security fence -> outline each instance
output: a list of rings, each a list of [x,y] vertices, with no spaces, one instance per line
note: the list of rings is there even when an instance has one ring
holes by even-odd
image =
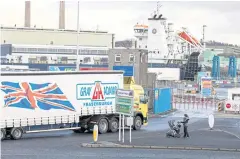
[[[193,111],[198,110],[206,110],[219,111],[223,111],[223,104],[224,99],[219,97],[217,94],[212,95],[208,97],[204,97],[199,94],[198,89],[198,85],[193,81],[154,81],[151,86],[145,87],[144,88],[146,93],[149,97],[149,112],[152,112],[154,105],[155,97],[154,90],[161,88],[171,88],[172,90],[172,107],[173,109],[184,110],[189,110]],[[221,107],[220,108],[219,103],[221,103]]]

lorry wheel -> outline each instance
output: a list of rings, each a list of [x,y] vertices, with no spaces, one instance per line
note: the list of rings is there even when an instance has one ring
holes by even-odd
[[[136,116],[134,120],[134,124],[133,129],[136,130],[140,130],[142,125],[142,120],[140,116]]]
[[[83,133],[87,130],[84,128],[79,128],[81,129],[76,129],[72,131],[75,133]]]
[[[119,125],[119,121],[114,117],[110,120],[109,125],[109,130],[114,133],[115,132],[119,131],[118,130]]]
[[[1,140],[4,140],[6,136],[6,130],[5,129],[1,129]]]
[[[16,140],[20,139],[21,138],[23,134],[23,130],[20,128],[12,128],[10,134],[11,139]]]
[[[108,122],[105,118],[101,118],[98,123],[98,125],[99,133],[102,134],[107,133],[108,129]]]

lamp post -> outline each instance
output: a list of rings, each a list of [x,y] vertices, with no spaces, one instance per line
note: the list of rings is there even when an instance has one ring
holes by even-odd
[[[79,0],[78,2],[77,17],[77,45],[76,50],[77,48],[76,57],[77,55],[76,60],[77,58],[76,65],[76,71],[79,71],[79,66],[80,62],[79,57],[79,31],[80,33],[79,29],[80,31],[79,24]]]
[[[205,28],[208,26],[204,25],[203,26],[203,40],[204,52],[206,47],[205,38]]]

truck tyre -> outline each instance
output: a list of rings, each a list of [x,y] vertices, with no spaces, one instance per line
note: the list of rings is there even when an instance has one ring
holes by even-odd
[[[136,130],[140,130],[142,125],[142,120],[140,116],[136,116],[134,120],[134,124],[133,129]]]
[[[119,121],[114,117],[112,118],[111,119],[109,123],[109,128],[110,132],[113,132],[114,133],[118,131],[119,123]]]
[[[83,133],[87,130],[84,128],[79,128],[81,129],[76,129],[72,131],[75,133]]]
[[[102,134],[107,133],[108,129],[108,122],[105,118],[101,118],[98,123],[99,134]]]
[[[6,136],[6,130],[5,129],[1,129],[1,140],[4,140]]]
[[[20,139],[21,138],[23,134],[23,130],[20,128],[12,128],[10,134],[11,139],[16,140]]]

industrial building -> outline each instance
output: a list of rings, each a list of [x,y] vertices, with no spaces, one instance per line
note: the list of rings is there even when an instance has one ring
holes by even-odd
[[[50,29],[30,28],[8,27],[1,27],[1,37],[2,35],[1,42],[3,44],[21,44],[42,45],[77,45],[77,31],[75,30],[57,29]],[[114,34],[111,34],[106,32],[102,32],[98,31],[99,32],[89,31],[81,31],[79,35],[79,45],[90,46],[95,46],[113,48],[114,46]]]
[[[26,0],[25,5],[25,16],[24,27],[14,26],[10,27],[1,25],[1,44],[20,44],[43,45],[77,45],[77,30],[70,30],[65,28],[65,2],[63,1],[60,2],[59,13],[59,29],[52,29],[40,28],[31,25],[31,2]],[[106,31],[92,30],[93,31],[85,30],[79,30],[79,45],[90,46],[95,46],[113,48],[114,46],[114,34],[110,33]]]
[[[28,45],[6,44],[2,44],[1,47],[2,53],[2,57],[5,57],[6,60],[5,63],[22,63],[26,64],[30,63],[53,64],[75,64],[77,60],[77,47],[75,46],[52,45]],[[79,46],[78,49],[79,58],[79,62],[85,64],[107,64],[108,58],[108,52],[107,54],[108,48],[106,47],[93,47]]]
[[[135,49],[131,49],[120,48],[116,49],[110,49],[108,52],[108,65],[109,69],[113,69],[114,66],[123,66],[121,67],[128,66],[132,66],[132,70],[135,82],[138,84],[142,85],[146,85],[147,83],[147,79],[148,65],[147,61],[148,59],[147,50]]]
[[[116,48],[114,49],[110,49],[108,52],[108,67],[109,69],[118,70],[123,70],[125,71],[124,76],[127,77],[133,77],[135,83],[143,86],[148,96],[152,99],[154,99],[154,95],[153,91],[156,86],[156,73],[149,73],[148,70],[148,51],[144,49],[140,49],[120,48]],[[153,102],[151,99],[149,102],[149,108],[153,108]],[[129,80],[132,78],[126,78]]]

